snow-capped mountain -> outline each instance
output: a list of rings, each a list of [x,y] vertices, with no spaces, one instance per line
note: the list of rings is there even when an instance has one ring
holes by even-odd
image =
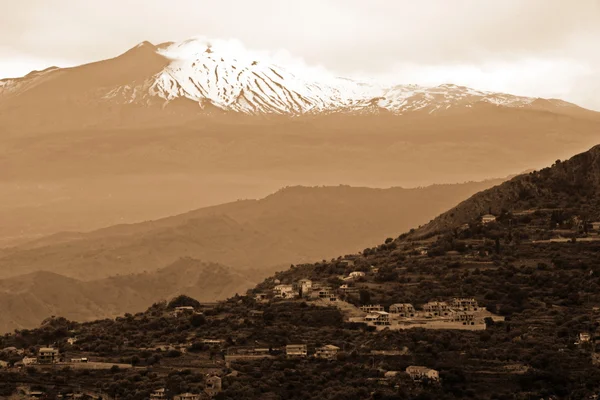
[[[84,103],[95,100],[109,104],[166,105],[178,99],[188,99],[198,103],[201,108],[210,107],[247,114],[284,114],[295,115],[334,112],[372,112],[385,110],[395,114],[403,114],[418,111],[429,114],[469,108],[482,104],[516,108],[540,108],[539,101],[544,103],[541,107],[578,107],[558,100],[544,100],[499,93],[485,92],[450,84],[431,87],[412,85],[399,85],[388,87],[378,84],[361,82],[335,76],[321,69],[309,67],[290,58],[248,50],[238,42],[217,40],[192,39],[179,43],[167,43],[155,46],[145,41],[112,61],[122,61],[112,69],[120,71],[107,77],[107,71],[96,71],[86,78],[78,77],[80,86],[68,85],[86,89]],[[0,98],[17,95],[43,84],[71,69],[49,69],[32,73],[23,78],[0,81]],[[59,85],[55,90],[63,92],[64,88]],[[94,64],[77,67],[85,68]]]

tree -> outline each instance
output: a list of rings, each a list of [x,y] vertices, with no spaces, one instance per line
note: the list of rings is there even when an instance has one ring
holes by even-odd
[[[206,322],[206,318],[201,314],[195,314],[190,317],[190,322],[193,327],[199,327],[205,324]]]
[[[177,307],[188,307],[190,306],[196,308],[200,307],[200,302],[188,296],[184,295],[181,295],[170,301],[167,307],[170,309],[173,309]]]
[[[361,306],[362,305],[370,304],[371,300],[371,296],[369,291],[361,289],[359,292]]]

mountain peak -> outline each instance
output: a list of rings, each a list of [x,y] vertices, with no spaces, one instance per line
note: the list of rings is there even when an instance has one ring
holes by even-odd
[[[377,114],[383,111],[398,115],[416,112],[427,114],[446,114],[456,111],[463,112],[480,105],[529,109],[540,111],[567,113],[591,113],[569,103],[477,90],[447,82],[434,87],[414,85],[383,85],[364,82],[338,76],[324,69],[310,66],[284,51],[272,52],[248,49],[241,41],[196,37],[180,42],[167,42],[156,45],[144,40],[117,58],[121,63],[99,63],[94,75],[119,75],[119,84],[104,83],[100,85],[91,77],[84,83],[78,81],[74,88],[86,87],[104,103],[150,105],[155,104],[168,105],[181,99],[196,102],[200,109],[219,109],[223,111],[247,114],[273,114],[294,115],[332,113]],[[19,90],[14,80],[0,85],[0,95],[7,93],[18,95]],[[134,78],[121,79],[125,70]],[[75,76],[79,67],[71,69]]]

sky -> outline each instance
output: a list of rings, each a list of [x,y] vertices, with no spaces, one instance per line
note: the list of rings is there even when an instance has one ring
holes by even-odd
[[[285,51],[309,65],[325,68],[341,76],[363,79],[368,78],[387,83],[432,85],[454,83],[482,90],[498,91],[520,95],[559,98],[596,110],[600,109],[600,0],[300,0],[84,0],[0,0],[0,73],[0,77],[14,77],[53,65],[70,66],[113,57],[145,40],[155,43],[184,40],[196,36],[239,40],[248,48],[267,51]]]

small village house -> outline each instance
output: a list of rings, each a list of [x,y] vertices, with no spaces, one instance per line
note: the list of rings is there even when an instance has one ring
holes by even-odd
[[[386,371],[384,374],[384,379],[389,380],[393,379],[399,376],[401,372],[399,371]]]
[[[200,394],[186,393],[182,393],[184,394],[175,395],[173,398],[173,400],[200,400],[201,396]]]
[[[281,284],[274,286],[273,293],[276,298],[285,298],[283,299],[293,298],[297,295],[296,294],[292,285],[282,284]]]
[[[316,349],[315,357],[323,359],[332,360],[336,359],[338,353],[340,349],[339,347],[332,345],[326,345]]]
[[[434,316],[448,316],[450,311],[449,305],[445,302],[441,302],[434,301],[426,303],[423,307],[423,311],[430,313]]]
[[[264,302],[268,301],[268,297],[267,293],[261,292],[262,293],[257,293],[254,298],[258,302]]]
[[[290,358],[293,357],[306,357],[308,353],[307,350],[307,345],[305,344],[291,344],[286,346],[286,356]]]
[[[473,298],[454,298],[452,302],[452,308],[456,310],[469,311],[477,311],[479,308],[477,301]]]
[[[315,297],[315,293],[317,298],[322,299],[335,301],[338,299],[337,298],[334,291],[331,287],[325,286],[327,287],[322,287],[316,291],[313,291],[311,297]]]
[[[67,339],[67,343],[70,345],[74,345],[77,341],[77,339],[75,338],[71,338],[73,337]]]
[[[380,326],[391,325],[390,320],[389,313],[388,313],[384,311],[375,311],[375,312],[367,314],[365,318],[365,322],[376,326]]]
[[[406,368],[406,373],[415,381],[429,380],[434,381],[439,381],[439,372],[433,369],[428,368],[423,366],[410,366]]]
[[[166,391],[164,388],[160,388],[153,391],[150,395],[150,399],[153,400],[161,400],[166,399]]]
[[[355,265],[354,260],[348,259],[343,259],[339,261],[339,263],[341,266],[350,267]]]
[[[250,310],[249,315],[252,318],[262,318],[264,314],[264,311],[256,310]]]
[[[37,360],[39,364],[50,364],[55,363],[58,359],[58,354],[59,354],[58,350],[50,347],[43,347],[39,349],[38,354]]]
[[[307,279],[301,279],[294,285],[300,296],[304,298],[310,297],[312,291],[312,287],[313,283],[311,280]]]
[[[172,313],[173,316],[179,316],[185,314],[193,314],[195,311],[194,307],[190,306],[181,306],[179,307],[175,307],[175,308]]]
[[[359,271],[354,271],[350,273],[348,277],[352,279],[356,279],[361,277],[365,277],[365,272]]]
[[[389,308],[389,312],[396,315],[400,317],[414,317],[415,315],[415,309],[413,305],[409,303],[395,303],[397,304],[392,304]]]
[[[384,311],[384,307],[381,305],[378,304],[374,305],[365,305],[360,307],[361,311],[368,313],[370,313],[380,311]]]
[[[220,377],[215,375],[216,376],[211,376],[206,379],[205,386],[205,390],[204,388],[205,393],[212,397],[217,395],[217,394],[221,392],[222,388],[222,381]]]
[[[459,231],[465,231],[469,229],[470,229],[470,225],[467,223],[464,224],[460,226]]]
[[[4,369],[8,368],[9,364],[8,362],[1,360],[0,361],[0,369]]]
[[[577,341],[574,343],[578,345],[580,344],[587,343],[591,341],[591,337],[590,333],[584,332],[580,332],[577,337]]]
[[[27,356],[22,359],[23,366],[24,365],[28,365],[37,364],[38,362],[37,358],[35,357],[27,357]]]
[[[590,223],[592,230],[596,231],[600,231],[600,221],[595,221],[597,222],[592,222]]]
[[[463,325],[475,325],[474,319],[474,315],[466,312],[460,312],[453,315],[452,320],[456,322],[462,322]]]
[[[417,247],[414,249],[417,253],[418,254],[423,256],[428,255],[428,247],[424,246],[419,246],[421,247]]]
[[[217,339],[203,339],[202,338],[201,343],[209,346],[218,346],[222,344],[223,342],[223,340]]]
[[[483,224],[488,224],[496,221],[496,217],[494,215],[490,214],[486,214],[481,217],[481,220]]]

